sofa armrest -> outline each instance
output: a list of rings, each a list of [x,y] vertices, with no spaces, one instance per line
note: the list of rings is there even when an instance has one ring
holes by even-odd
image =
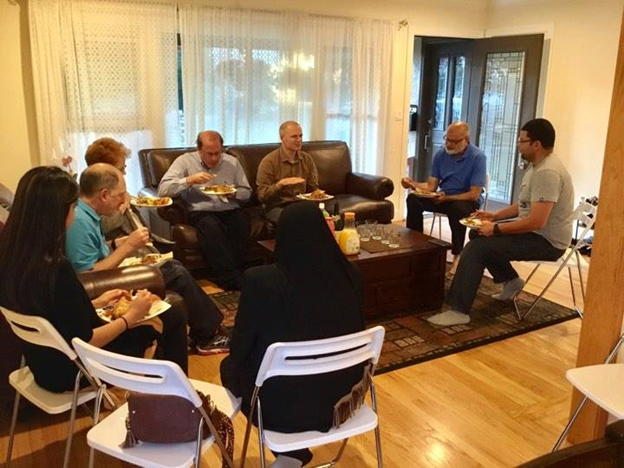
[[[132,266],[122,267],[107,270],[89,271],[81,273],[78,276],[89,297],[93,299],[105,292],[114,289],[134,290],[137,289],[146,289],[164,299],[166,295],[165,281],[159,268],[151,265],[136,265]]]
[[[371,175],[360,173],[348,173],[346,181],[346,187],[347,193],[357,195],[376,200],[383,200],[393,193],[394,187],[392,180],[386,177]]]

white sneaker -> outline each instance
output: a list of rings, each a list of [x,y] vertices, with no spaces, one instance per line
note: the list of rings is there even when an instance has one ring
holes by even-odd
[[[507,301],[512,299],[523,289],[525,285],[525,281],[518,277],[505,283],[501,292],[497,294],[493,294],[491,297],[497,300],[502,301]]]
[[[431,323],[435,325],[444,326],[451,326],[455,325],[466,324],[470,322],[470,316],[467,314],[452,310],[448,310],[448,311],[437,314],[427,319],[427,322]]]

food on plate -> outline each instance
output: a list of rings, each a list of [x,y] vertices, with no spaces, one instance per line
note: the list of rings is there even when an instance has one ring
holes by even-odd
[[[152,265],[157,264],[161,259],[161,254],[153,253],[155,254],[146,254],[141,260],[141,264]]]
[[[222,184],[224,185],[214,185],[202,187],[202,191],[211,194],[220,195],[224,195],[236,192],[235,189],[232,185],[228,185]]]
[[[465,218],[461,220],[463,224],[469,227],[474,228],[478,228],[482,227],[483,223],[482,219],[476,218]]]
[[[121,297],[114,306],[111,314],[113,319],[117,319],[117,318],[121,317],[127,313],[132,302],[124,297]]]
[[[309,198],[311,199],[318,200],[320,199],[321,200],[326,198],[326,194],[324,190],[318,189],[317,189],[310,193]]]
[[[433,195],[436,193],[419,187],[414,187],[413,191],[415,194],[424,195]]]
[[[171,204],[172,200],[168,197],[148,197],[141,195],[134,198],[134,204],[138,205],[151,206],[163,206]]]

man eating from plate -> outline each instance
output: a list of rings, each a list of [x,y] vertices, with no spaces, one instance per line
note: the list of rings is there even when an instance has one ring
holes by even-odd
[[[249,219],[241,209],[242,204],[248,201],[251,195],[251,188],[241,165],[237,159],[223,151],[223,138],[217,131],[202,131],[197,138],[197,151],[184,154],[177,158],[163,177],[159,185],[159,195],[173,197],[178,196],[186,203],[189,214],[189,222],[197,228],[201,252],[212,273],[211,279],[224,289],[240,289],[241,268],[246,256],[250,230]],[[233,193],[219,194],[209,190],[212,186],[230,186],[234,189]]]
[[[287,121],[280,126],[279,131],[281,146],[265,156],[259,164],[256,181],[258,198],[263,205],[265,218],[273,224],[277,224],[283,209],[291,203],[297,200],[297,195],[313,192],[319,188],[317,168],[312,158],[308,153],[301,151],[302,145],[302,128],[297,122]]]
[[[471,234],[471,240],[464,249],[456,272],[445,300],[446,310],[427,319],[431,323],[442,326],[449,326],[469,323],[471,309],[485,269],[490,272],[495,283],[503,285],[502,291],[492,297],[501,301],[510,300],[523,289],[525,284],[511,264],[511,261],[525,261],[536,260],[555,261],[564,254],[571,241],[574,203],[574,190],[571,178],[563,163],[553,152],[555,141],[555,130],[547,119],[535,119],[528,122],[522,127],[517,143],[519,153],[530,165],[523,177],[518,201],[510,206],[495,212],[478,211],[474,215],[483,222],[476,235]]]
[[[403,178],[401,183],[404,188],[429,193],[434,191],[434,198],[426,198],[415,193],[410,193],[407,198],[407,211],[406,227],[423,233],[423,211],[442,213],[447,215],[452,235],[452,253],[454,257],[451,272],[455,271],[459,257],[465,243],[466,226],[461,224],[460,220],[479,208],[483,200],[482,193],[486,180],[486,157],[482,151],[470,143],[470,128],[465,122],[453,122],[447,129],[444,139],[444,147],[437,151],[433,158],[431,174],[427,182],[418,183],[409,178]]]
[[[136,254],[140,249],[145,247],[149,240],[149,231],[144,227],[137,229],[124,238],[114,239],[111,244],[112,251],[106,242],[101,227],[101,217],[115,215],[126,199],[127,192],[123,175],[120,170],[109,164],[96,163],[90,166],[80,176],[80,196],[77,203],[75,221],[67,231],[65,249],[67,258],[77,272],[110,269],[117,267],[127,258]],[[229,338],[226,332],[220,325],[223,319],[223,315],[180,262],[173,260],[165,263],[160,267],[165,279],[166,287],[180,294],[185,299],[191,338],[194,340],[198,354],[211,354],[227,351]]]

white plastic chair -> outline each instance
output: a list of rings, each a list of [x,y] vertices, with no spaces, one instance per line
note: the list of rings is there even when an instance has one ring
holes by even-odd
[[[274,343],[267,348],[256,378],[256,386],[252,396],[240,468],[244,468],[254,409],[257,408],[258,430],[261,467],[265,467],[264,445],[276,452],[285,452],[309,448],[341,440],[344,440],[336,457],[330,462],[319,466],[332,466],[338,462],[346,446],[348,438],[373,430],[375,431],[378,468],[382,466],[382,452],[377,410],[376,398],[373,380],[374,368],[378,362],[383,344],[385,329],[380,325],[364,331],[348,335],[319,340],[284,343]],[[311,431],[296,433],[283,433],[263,429],[261,403],[259,393],[264,381],[279,376],[301,376],[328,373],[348,368],[364,361],[371,361],[370,388],[372,409],[366,403],[338,428],[332,428],[329,432]]]
[[[126,437],[125,422],[129,407],[126,403],[100,422],[99,418],[101,394],[96,398],[95,426],[87,433],[87,441],[90,447],[89,468],[93,463],[93,448],[118,459],[144,467],[187,467],[194,464],[199,468],[201,461],[201,454],[211,446],[215,439],[229,466],[233,468],[233,462],[225,451],[222,441],[202,406],[202,401],[198,395],[197,390],[211,397],[217,408],[231,418],[239,411],[240,403],[227,389],[209,383],[188,379],[179,366],[173,362],[130,357],[114,353],[91,346],[78,338],[73,338],[72,343],[85,366],[96,380],[106,382],[118,387],[137,392],[161,395],[175,395],[189,400],[200,412],[213,436],[202,440],[202,423],[198,429],[198,437],[196,442],[169,444],[142,443],[132,448],[120,448]]]
[[[581,318],[583,317],[583,311],[577,306],[576,299],[576,295],[572,275],[572,269],[576,267],[579,277],[582,299],[585,300],[585,289],[582,270],[589,268],[589,264],[582,256],[578,250],[587,245],[585,240],[590,230],[592,230],[596,219],[597,211],[597,207],[588,202],[582,201],[575,210],[574,215],[577,223],[585,226],[575,245],[567,249],[565,253],[556,261],[528,261],[526,262],[536,265],[527,278],[525,287],[541,265],[550,265],[558,267],[549,281],[528,309],[526,313],[522,314],[517,298],[518,294],[514,296],[513,301],[518,319],[522,320],[528,316],[564,268],[567,267],[571,290],[574,308]]]
[[[445,219],[447,215],[443,213],[433,212],[433,216],[429,236],[433,236],[433,232],[437,219],[438,223],[438,238],[442,240],[442,228],[441,224],[443,216]],[[479,208],[486,211],[487,205],[489,196],[488,192],[490,179],[489,174],[486,174],[486,180],[484,190],[483,192],[484,196],[484,201],[483,206]]]
[[[610,364],[617,354],[619,349],[624,342],[624,333],[620,338],[603,364],[570,369],[566,373],[566,377],[584,396],[563,431],[552,450],[554,452],[558,449],[587,401],[589,399],[609,413],[620,419],[624,419],[624,363],[616,364]]]
[[[48,320],[40,317],[21,314],[0,307],[1,311],[15,334],[24,341],[35,345],[49,347],[60,351],[76,364],[78,371],[75,381],[73,393],[56,393],[45,390],[36,383],[33,375],[22,356],[20,368],[9,375],[9,383],[16,391],[11,421],[8,447],[5,465],[10,467],[15,429],[20,399],[21,395],[39,408],[49,414],[58,414],[71,410],[63,467],[68,466],[73,436],[75,418],[77,406],[95,399],[97,394],[93,380],[82,365],[74,351]],[[80,391],[80,383],[83,375],[92,383],[93,387],[89,389]]]

